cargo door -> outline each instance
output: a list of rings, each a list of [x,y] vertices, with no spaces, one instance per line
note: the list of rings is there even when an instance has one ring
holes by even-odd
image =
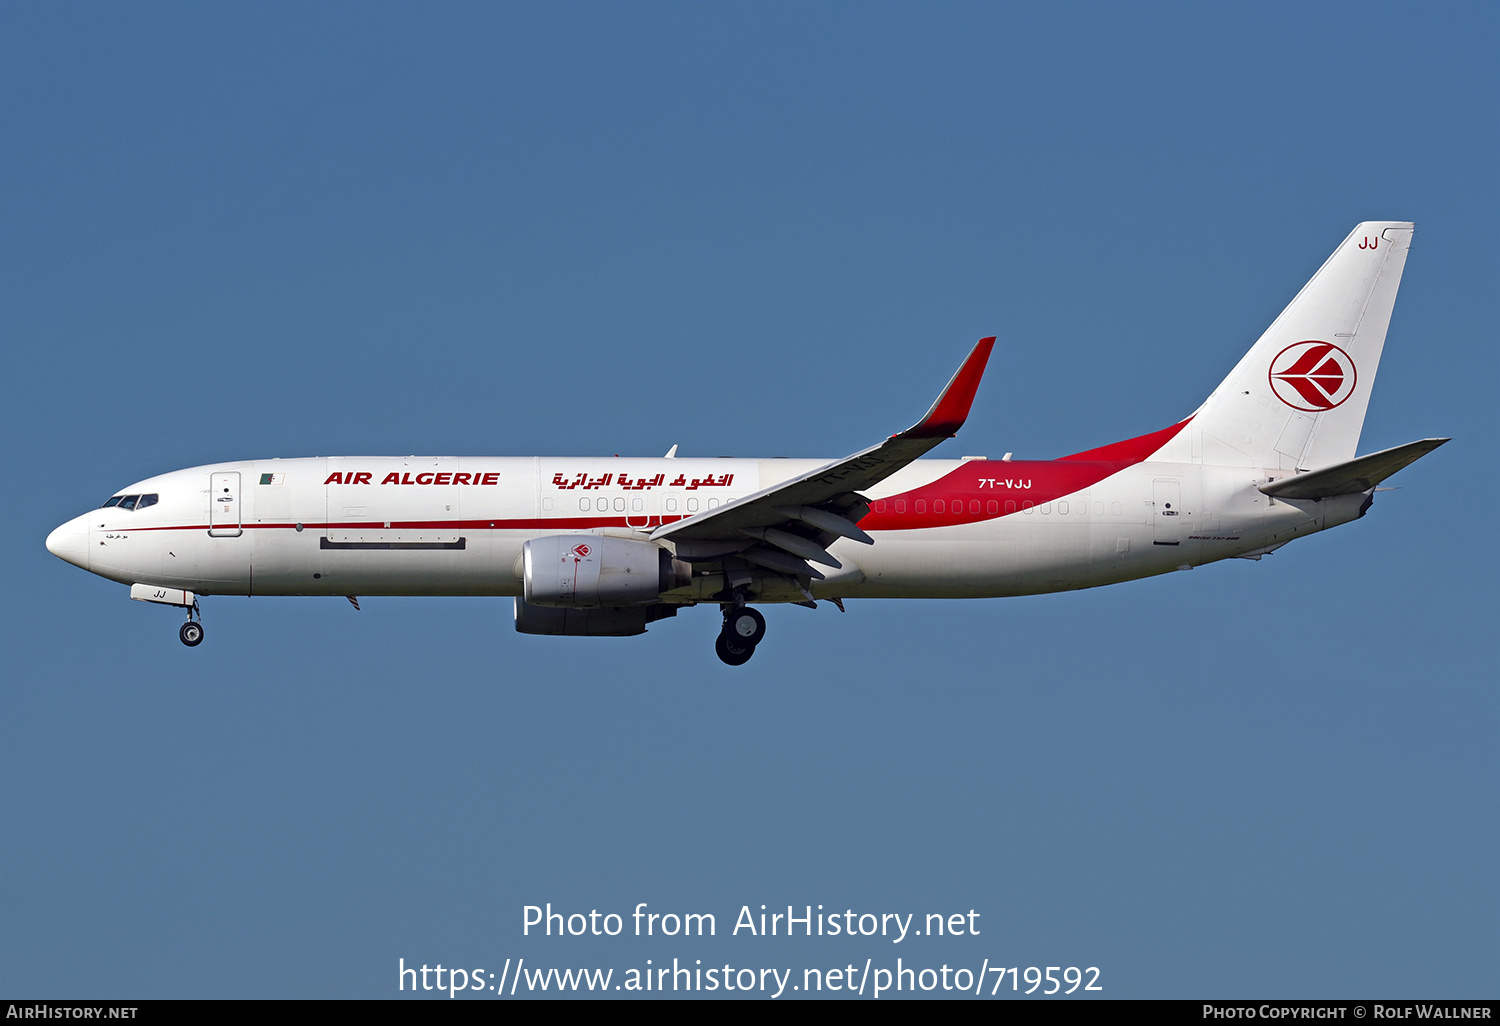
[[[356,457],[327,459],[326,535],[321,547],[340,549],[396,549],[465,548],[465,541],[459,530],[459,487],[452,482],[459,463],[456,457],[396,459]]]

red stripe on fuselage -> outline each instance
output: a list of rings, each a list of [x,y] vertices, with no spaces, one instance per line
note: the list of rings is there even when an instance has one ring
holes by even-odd
[[[1191,421],[1190,417],[1185,420],[1162,430],[1060,458],[1060,461],[1120,461],[1127,465],[1145,461],[1179,433]]]
[[[1001,518],[1070,495],[1149,458],[1187,425],[1187,420],[1164,430],[1052,461],[1011,461],[969,460],[932,483],[871,502],[871,511],[858,522],[861,529],[868,531],[911,530],[961,525]]]
[[[476,520],[401,522],[362,522],[318,523],[303,522],[300,526],[306,531],[320,532],[332,529],[341,531],[422,530],[449,532],[467,530],[537,530],[584,531],[605,528],[651,529],[686,518],[682,516],[651,517],[648,525],[627,524],[627,517],[595,518],[540,518],[518,519],[488,518]],[[134,531],[205,531],[211,528],[206,524],[118,527],[113,529],[123,533]],[[239,525],[246,530],[293,529],[300,525],[293,523],[247,523]]]
[[[968,461],[932,483],[876,501],[858,526],[867,531],[906,530],[959,525],[999,518],[1074,493],[1150,457],[1189,424],[1190,418],[1166,429],[1050,461]],[[574,517],[397,522],[334,523],[301,523],[303,530],[320,532],[332,529],[343,531],[418,530],[451,532],[493,530],[565,532],[620,528],[650,529],[689,518],[681,515],[650,516],[644,525],[630,523],[643,517]],[[210,524],[165,526],[117,527],[118,531],[207,531]],[[300,525],[289,523],[242,523],[244,529],[291,529]],[[940,500],[945,508],[941,514],[935,508]],[[916,503],[922,502],[925,512],[917,512]],[[898,503],[905,506],[904,513],[895,510]],[[996,511],[990,512],[989,503],[996,503]]]

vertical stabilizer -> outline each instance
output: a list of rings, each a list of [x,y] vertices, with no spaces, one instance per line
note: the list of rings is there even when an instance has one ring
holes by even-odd
[[[1153,458],[1162,460],[1288,469],[1315,469],[1354,458],[1414,227],[1411,222],[1366,222],[1357,226],[1194,415],[1187,427]]]

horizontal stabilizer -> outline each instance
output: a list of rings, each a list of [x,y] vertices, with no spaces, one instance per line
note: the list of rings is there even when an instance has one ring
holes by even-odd
[[[1320,499],[1366,491],[1451,439],[1445,438],[1432,438],[1417,441],[1354,459],[1337,465],[1275,481],[1259,487],[1260,491],[1275,498],[1294,499]]]

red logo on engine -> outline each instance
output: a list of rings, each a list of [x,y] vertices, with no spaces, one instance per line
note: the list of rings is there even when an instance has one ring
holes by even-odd
[[[1269,379],[1272,390],[1283,403],[1295,409],[1311,412],[1331,410],[1346,401],[1353,393],[1357,379],[1355,364],[1347,352],[1330,343],[1310,340],[1297,343],[1284,349],[1270,362]]]
[[[585,557],[589,556],[592,550],[588,544],[584,543],[581,543],[573,547],[572,551],[580,557]]]

